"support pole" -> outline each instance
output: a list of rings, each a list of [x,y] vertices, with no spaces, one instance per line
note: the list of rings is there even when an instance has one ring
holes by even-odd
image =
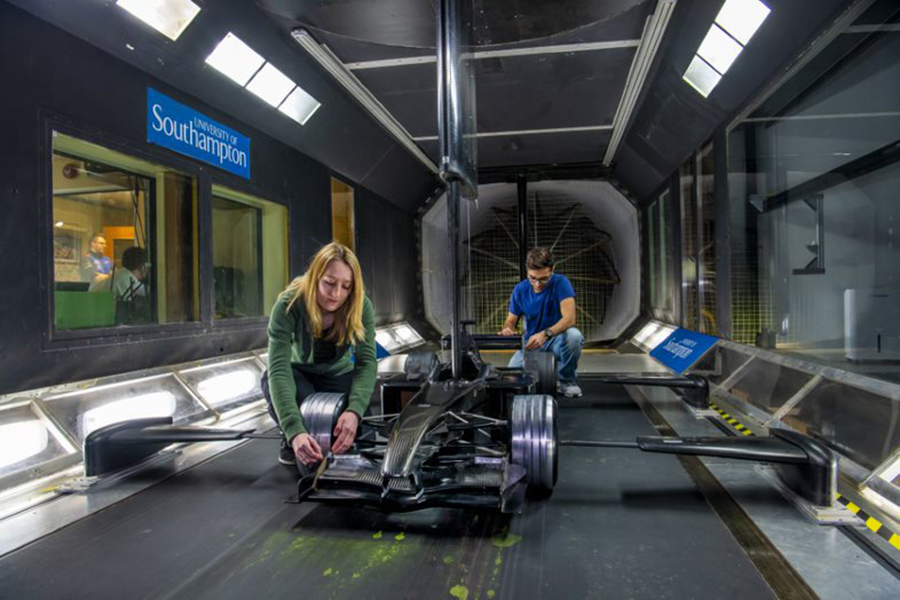
[[[448,221],[448,235],[450,256],[452,267],[450,271],[451,306],[451,358],[452,374],[455,381],[460,377],[460,290],[459,245],[459,205],[460,199],[459,180],[453,179],[448,182],[447,199]]]
[[[517,176],[518,210],[519,275],[520,280],[524,280],[527,276],[526,263],[526,254],[528,250],[528,221],[527,198],[527,181],[525,172],[520,172]]]

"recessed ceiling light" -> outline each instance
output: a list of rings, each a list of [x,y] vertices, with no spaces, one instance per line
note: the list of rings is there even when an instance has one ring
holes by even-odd
[[[278,107],[295,85],[293,81],[272,65],[267,62],[255,75],[246,87],[250,91],[274,107]]]
[[[724,75],[734,61],[743,49],[743,47],[714,23],[696,53],[709,63],[715,70]]]
[[[231,32],[230,31],[207,58],[205,62],[213,67],[243,87],[265,62],[266,60]]]
[[[722,76],[717,72],[698,56],[695,56],[684,74],[683,79],[698,91],[705,99],[709,94],[718,83]]]
[[[188,26],[201,9],[190,0],[117,0],[118,5],[172,40],[176,40]]]
[[[301,88],[297,86],[285,100],[279,108],[280,111],[303,126],[321,105],[316,99],[311,96]]]
[[[727,0],[714,21],[719,25],[740,43],[745,46],[770,13],[770,8],[758,0]]]

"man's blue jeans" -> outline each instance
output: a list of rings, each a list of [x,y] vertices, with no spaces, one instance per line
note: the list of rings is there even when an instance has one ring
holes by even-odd
[[[541,347],[539,351],[546,351],[551,352],[556,356],[558,377],[559,382],[574,384],[576,380],[576,370],[583,346],[584,340],[583,334],[576,327],[571,327],[564,332],[553,337]],[[507,365],[512,368],[521,368],[524,363],[523,350],[517,350]]]

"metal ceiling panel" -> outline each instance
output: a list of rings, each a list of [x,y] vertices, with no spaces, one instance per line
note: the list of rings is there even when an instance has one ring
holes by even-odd
[[[600,162],[610,137],[609,131],[589,131],[552,134],[516,135],[508,137],[478,138],[478,163],[480,168],[515,166],[542,165],[548,164],[543,160],[548,156],[558,157],[557,164]],[[419,143],[430,156],[437,156],[437,141],[427,141]]]
[[[434,3],[420,0],[345,0],[341,2],[330,0],[256,0],[258,4],[284,26],[300,26],[333,33],[343,37],[387,45],[426,48],[434,48],[436,19]],[[563,8],[559,4],[540,0],[474,0],[474,42],[480,46],[543,38],[578,29],[588,24],[615,19],[648,0],[568,0]]]

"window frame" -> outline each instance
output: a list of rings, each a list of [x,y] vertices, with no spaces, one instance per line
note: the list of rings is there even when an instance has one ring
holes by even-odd
[[[254,328],[261,325],[267,326],[269,319],[268,315],[252,317],[241,317],[222,319],[215,319],[215,305],[213,261],[214,245],[212,222],[212,199],[214,195],[214,188],[224,188],[228,191],[251,196],[260,201],[276,204],[286,209],[287,247],[286,246],[287,280],[285,287],[292,279],[292,266],[291,262],[292,248],[292,236],[290,235],[291,213],[290,205],[273,199],[263,191],[251,185],[239,185],[239,178],[224,174],[217,173],[209,178],[208,195],[208,214],[202,216],[208,219],[209,242],[208,247],[201,250],[204,255],[208,255],[210,292],[201,298],[201,304],[208,304],[210,324],[212,329],[225,329],[238,330]],[[265,267],[261,261],[260,281],[264,296]],[[264,238],[260,234],[260,254],[264,254]],[[265,226],[261,214],[259,227],[264,230]],[[225,196],[219,196],[226,200],[233,201]]]
[[[126,339],[130,341],[149,341],[179,336],[218,331],[256,329],[268,323],[268,316],[218,320],[214,319],[213,275],[212,220],[212,186],[217,185],[262,198],[285,207],[288,221],[288,263],[290,271],[291,255],[290,224],[291,208],[289,203],[272,198],[256,185],[227,174],[146,142],[139,143],[103,129],[84,124],[51,110],[41,109],[39,113],[38,217],[39,259],[38,279],[42,328],[42,348],[46,350],[111,345]],[[198,261],[197,286],[199,297],[199,313],[196,320],[188,322],[90,328],[73,330],[56,330],[55,315],[53,244],[53,193],[52,170],[54,132],[64,135],[173,170],[191,178],[196,186],[197,218],[196,228]]]

